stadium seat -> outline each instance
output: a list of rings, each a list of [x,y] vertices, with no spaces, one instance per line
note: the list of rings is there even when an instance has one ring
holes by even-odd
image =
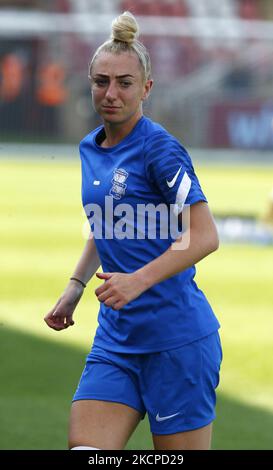
[[[55,5],[55,10],[62,13],[69,13],[70,11],[70,5],[69,0],[57,0],[56,4]]]
[[[142,3],[141,1],[137,2],[134,0],[122,0],[120,3],[120,11],[129,11],[134,14],[137,15],[141,15],[143,14],[142,9]]]
[[[162,16],[187,16],[187,9],[184,0],[137,0],[139,1],[131,0],[123,0],[120,4],[120,10],[124,11],[128,10],[137,15]]]
[[[184,2],[180,0],[165,0],[161,2],[157,2],[160,4],[161,15],[168,16],[185,16],[187,15],[187,11]]]
[[[240,3],[239,13],[241,17],[242,18],[248,20],[254,20],[259,18],[260,16],[258,2],[255,0],[242,0]]]

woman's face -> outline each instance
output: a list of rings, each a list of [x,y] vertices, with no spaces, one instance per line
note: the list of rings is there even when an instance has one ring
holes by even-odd
[[[152,79],[144,83],[142,69],[137,56],[135,53],[124,52],[119,54],[115,54],[107,52],[103,52],[98,55],[93,64],[91,72],[91,84],[93,105],[95,109],[105,122],[115,124],[122,124],[134,119],[138,120],[142,114],[142,101],[148,97],[152,84]]]

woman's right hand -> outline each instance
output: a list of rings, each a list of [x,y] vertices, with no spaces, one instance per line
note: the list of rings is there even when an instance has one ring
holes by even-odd
[[[73,316],[74,311],[83,293],[84,288],[78,283],[74,281],[70,281],[66,289],[53,308],[47,314],[44,318],[44,320],[49,327],[57,331],[60,331],[74,325]]]

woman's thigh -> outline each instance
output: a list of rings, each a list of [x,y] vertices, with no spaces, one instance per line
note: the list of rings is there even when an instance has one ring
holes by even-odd
[[[167,435],[157,435],[153,434],[154,449],[159,450],[210,450],[211,445],[212,429],[212,422],[211,424],[196,430],[173,434]]]
[[[70,449],[79,446],[87,446],[105,450],[119,450],[123,449],[140,421],[142,415],[135,409],[123,404],[98,400],[79,400],[73,402],[70,417],[68,445]]]

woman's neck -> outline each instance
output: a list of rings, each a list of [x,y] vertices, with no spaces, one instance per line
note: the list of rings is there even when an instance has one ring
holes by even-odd
[[[134,118],[125,123],[117,124],[109,122],[104,122],[104,129],[106,138],[104,140],[101,144],[101,147],[108,148],[106,147],[111,147],[116,145],[124,139],[133,129],[143,114],[139,113],[132,117]]]

